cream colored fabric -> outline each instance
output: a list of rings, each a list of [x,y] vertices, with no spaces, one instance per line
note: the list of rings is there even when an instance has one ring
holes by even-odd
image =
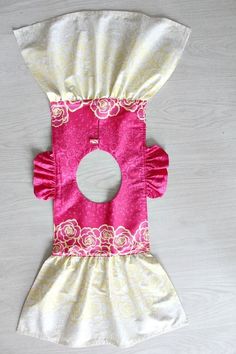
[[[109,343],[119,346],[128,347],[144,339],[170,331],[187,325],[188,321],[176,292],[170,280],[160,264],[149,252],[145,254],[107,257],[68,257],[50,256],[43,265],[30,291],[23,308],[17,330],[22,334],[30,335],[43,339],[75,347]]]
[[[189,27],[166,18],[152,17],[140,13],[123,11],[108,11],[83,11],[71,13],[18,29],[13,30],[25,61],[34,76],[48,97],[50,101],[66,100],[87,99],[106,97],[147,100],[157,93],[173,72],[183,51],[191,31]]]

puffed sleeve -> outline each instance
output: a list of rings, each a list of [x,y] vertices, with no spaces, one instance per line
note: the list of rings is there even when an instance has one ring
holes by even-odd
[[[157,198],[163,196],[167,188],[168,174],[169,159],[168,155],[163,148],[155,144],[155,145],[146,148],[145,154],[146,168],[146,193],[149,198]]]
[[[36,155],[33,161],[34,169],[33,177],[33,181],[34,193],[37,198],[46,200],[50,199],[54,199],[56,194],[56,168],[55,164],[54,155],[52,151],[46,151],[40,153]]]

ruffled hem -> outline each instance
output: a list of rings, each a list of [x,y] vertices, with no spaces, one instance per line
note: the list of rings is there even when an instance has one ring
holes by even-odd
[[[37,154],[33,161],[34,163],[34,175],[33,179],[34,193],[37,198],[46,200],[55,198],[56,190],[56,169],[53,152],[48,151]]]
[[[108,257],[92,257],[50,256],[44,263],[26,299],[17,328],[17,332],[73,347],[84,347],[94,345],[111,344],[121,347],[128,347],[149,338],[188,325],[188,320],[175,290],[168,276],[158,261],[149,253],[144,254]]]
[[[157,198],[162,196],[165,192],[167,187],[168,177],[168,173],[167,169],[169,165],[169,158],[167,153],[161,147],[157,145],[153,145],[152,147],[147,147],[145,152],[146,156],[146,186],[147,196],[150,198]]]

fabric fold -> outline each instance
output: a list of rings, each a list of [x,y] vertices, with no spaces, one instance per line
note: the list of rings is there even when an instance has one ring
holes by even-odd
[[[40,199],[46,200],[50,199],[54,199],[56,194],[56,168],[55,164],[54,155],[52,151],[46,151],[36,155],[33,161],[34,167],[33,181],[34,191],[35,196]]]
[[[169,158],[167,153],[158,145],[154,145],[150,147],[146,147],[145,155],[146,159],[146,186],[147,196],[150,198],[157,198],[162,196],[165,192],[167,187],[168,175]]]

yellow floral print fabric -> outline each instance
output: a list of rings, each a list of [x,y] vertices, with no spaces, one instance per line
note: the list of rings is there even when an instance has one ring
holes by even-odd
[[[191,31],[187,26],[166,18],[148,16],[141,13],[122,11],[78,11],[13,30],[25,61],[38,83],[51,101],[91,99],[105,97],[109,97],[134,100],[138,99],[147,100],[157,93],[173,72],[183,51]]]
[[[29,335],[54,342],[76,347],[108,343],[123,347],[128,347],[140,341],[184,326],[188,324],[188,320],[173,286],[165,271],[155,257],[148,253],[139,253],[141,254],[109,257],[86,257],[50,256],[44,263],[27,297],[17,329],[20,333]]]

